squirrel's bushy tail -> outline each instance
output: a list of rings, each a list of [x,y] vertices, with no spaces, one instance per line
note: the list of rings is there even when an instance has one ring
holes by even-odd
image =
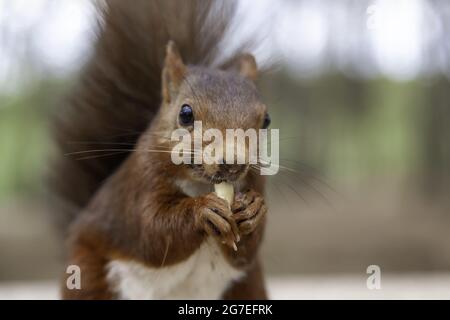
[[[53,129],[57,146],[57,156],[51,163],[50,174],[51,188],[59,204],[58,211],[64,211],[60,216],[60,220],[66,224],[72,220],[74,216],[84,208],[105,179],[111,175],[130,153],[139,136],[149,124],[159,107],[161,100],[161,74],[166,45],[170,39],[175,41],[186,63],[200,65],[210,65],[219,55],[219,46],[231,22],[236,9],[236,2],[229,0],[222,1],[188,0],[136,0],[132,1],[114,0],[107,0],[100,9],[99,31],[92,57],[83,71],[77,84],[65,104],[56,110],[57,114]]]

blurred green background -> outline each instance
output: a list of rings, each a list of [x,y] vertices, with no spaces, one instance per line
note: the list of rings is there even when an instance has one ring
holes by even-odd
[[[450,204],[449,199],[450,171],[450,96],[448,75],[450,62],[449,37],[450,5],[443,1],[338,1],[293,1],[283,0],[271,19],[273,29],[256,53],[259,61],[276,61],[275,65],[258,83],[272,115],[272,128],[280,128],[280,154],[283,171],[269,181],[268,196],[271,209],[263,254],[268,272],[272,274],[323,273],[365,273],[367,265],[376,264],[388,273],[450,271]],[[52,227],[43,179],[52,147],[48,131],[50,113],[58,110],[58,102],[70,88],[91,49],[95,13],[89,2],[37,1],[30,7],[26,1],[0,0],[0,244],[0,280],[56,279],[62,271],[63,241]],[[248,11],[249,1],[243,1],[243,12],[252,15],[251,23],[265,22],[267,9],[275,6],[274,1],[267,0]]]

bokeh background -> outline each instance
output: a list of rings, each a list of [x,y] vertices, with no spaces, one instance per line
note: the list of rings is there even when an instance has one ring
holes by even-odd
[[[238,19],[242,26],[229,38],[235,42],[257,26],[261,36],[261,45],[255,49],[258,63],[272,66],[259,83],[272,117],[272,128],[280,128],[281,173],[269,180],[268,199],[271,210],[263,253],[267,273],[272,277],[309,277],[313,279],[347,276],[365,277],[368,265],[379,265],[383,274],[420,279],[450,273],[450,37],[450,2],[435,0],[339,0],[267,0],[257,1],[241,1]],[[96,28],[94,6],[88,0],[70,1],[35,0],[0,0],[0,286],[20,282],[57,279],[62,274],[63,241],[53,226],[43,178],[47,170],[52,144],[48,131],[49,114],[58,109],[58,102],[71,87],[91,50]],[[436,283],[450,289],[450,281],[437,279]]]

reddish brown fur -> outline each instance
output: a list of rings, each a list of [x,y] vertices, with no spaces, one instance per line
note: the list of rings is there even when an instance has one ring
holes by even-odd
[[[252,70],[252,61],[247,54],[235,70],[242,72],[213,70],[207,66],[217,55],[217,45],[226,27],[227,19],[216,21],[205,36],[198,37],[203,27],[197,23],[207,16],[211,5],[203,1],[137,1],[131,6],[122,1],[110,0],[105,14],[104,23],[92,62],[88,66],[68,106],[67,117],[57,120],[56,132],[62,153],[78,151],[79,146],[67,142],[84,142],[82,150],[99,149],[99,143],[106,141],[124,154],[80,161],[68,157],[57,159],[52,183],[72,215],[70,226],[68,263],[80,266],[82,273],[82,290],[70,290],[63,288],[63,297],[71,299],[106,299],[115,298],[105,278],[105,265],[113,259],[133,260],[152,267],[170,266],[187,259],[202,243],[208,235],[216,237],[230,264],[247,271],[247,275],[224,294],[224,298],[266,298],[264,284],[257,255],[264,229],[266,208],[262,197],[264,182],[260,175],[250,170],[245,171],[245,192],[236,194],[231,214],[226,202],[212,193],[194,198],[186,196],[177,186],[176,179],[202,180],[189,165],[176,166],[171,162],[169,153],[145,152],[150,149],[169,150],[174,145],[168,139],[172,130],[178,128],[177,117],[181,104],[188,103],[192,105],[196,119],[203,121],[205,128],[213,127],[223,130],[227,128],[260,128],[266,111],[252,82],[256,75],[256,64]],[[174,48],[169,48],[163,73],[164,48],[170,37],[180,46],[181,58]],[[237,231],[241,238],[236,252],[221,240],[236,240]],[[222,215],[211,228],[211,208]],[[118,135],[123,130],[133,130],[133,136]],[[183,60],[202,67],[184,66]]]

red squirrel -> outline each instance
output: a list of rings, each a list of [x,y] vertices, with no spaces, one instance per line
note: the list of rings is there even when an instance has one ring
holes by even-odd
[[[219,47],[235,10],[235,3],[231,1],[218,3],[203,1],[157,1],[141,0],[130,3],[119,0],[108,0],[103,8],[100,30],[93,54],[68,101],[58,112],[54,130],[59,152],[53,163],[52,184],[68,216],[67,266],[76,264],[81,270],[81,288],[67,289],[65,276],[62,285],[62,299],[267,299],[260,259],[258,255],[264,231],[267,209],[264,198],[264,178],[247,163],[239,165],[217,164],[174,165],[169,153],[175,142],[170,140],[171,132],[181,127],[190,130],[194,121],[201,121],[204,129],[260,129],[268,126],[269,116],[255,85],[258,71],[254,56],[239,50],[217,68],[211,67],[219,54]],[[235,195],[231,206],[214,192],[213,185],[224,181],[234,185]]]

